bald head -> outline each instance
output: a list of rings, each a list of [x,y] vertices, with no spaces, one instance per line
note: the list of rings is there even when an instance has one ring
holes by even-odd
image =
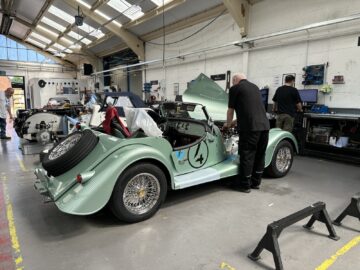
[[[9,98],[13,95],[14,91],[14,89],[12,88],[8,88],[5,90],[5,94],[7,98]]]
[[[237,73],[233,75],[232,79],[232,83],[233,85],[237,85],[240,81],[246,79],[246,76],[244,74],[240,73]]]

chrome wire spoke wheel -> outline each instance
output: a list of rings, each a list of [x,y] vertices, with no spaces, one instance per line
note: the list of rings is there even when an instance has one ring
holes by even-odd
[[[154,175],[147,173],[142,173],[133,177],[127,184],[124,190],[123,197],[124,206],[130,213],[138,215],[144,214],[148,212],[155,206],[158,201],[160,197],[160,184],[158,179]]]
[[[288,147],[283,147],[278,150],[276,158],[276,166],[279,172],[283,173],[287,171],[289,168],[290,167],[292,158],[291,151]]]
[[[70,136],[63,141],[59,143],[56,147],[52,149],[50,154],[49,156],[49,160],[53,160],[58,158],[63,155],[67,152],[78,143],[82,136],[82,135],[83,134],[80,133]]]

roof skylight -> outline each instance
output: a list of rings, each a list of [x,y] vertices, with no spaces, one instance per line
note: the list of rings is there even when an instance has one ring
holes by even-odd
[[[41,48],[45,48],[46,46],[46,45],[35,40],[31,38],[27,38],[26,41],[36,46]]]
[[[49,9],[48,8],[48,12],[69,23],[72,24],[76,21],[75,20],[74,16],[71,15],[56,7],[52,5],[51,5]]]
[[[82,26],[78,26],[80,29],[92,36],[97,37],[95,38],[100,38],[104,36],[105,35],[101,30],[93,28],[93,27],[85,23],[84,22]]]
[[[134,20],[144,15],[144,14],[141,9],[141,7],[137,5],[131,5],[131,4],[124,0],[110,0],[107,4],[119,12],[123,14],[132,20]]]
[[[46,24],[61,32],[65,31],[66,27],[65,27],[60,24],[59,24],[56,22],[44,16],[45,17],[42,17],[41,21]]]
[[[46,43],[47,44],[51,43],[51,40],[43,36],[38,34],[35,32],[31,32],[30,35],[32,37],[42,41]]]
[[[81,42],[87,45],[89,45],[92,41],[86,38],[83,38],[83,36],[73,31],[69,31],[71,32],[67,33],[69,36],[77,40],[80,40],[81,38]]]

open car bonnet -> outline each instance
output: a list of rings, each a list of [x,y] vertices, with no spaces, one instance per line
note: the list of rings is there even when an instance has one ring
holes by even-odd
[[[226,114],[228,106],[228,94],[216,83],[205,75],[201,73],[195,80],[191,82],[188,88],[184,93],[181,99],[185,102],[199,103],[206,107],[206,109],[212,119],[216,121],[226,121]]]

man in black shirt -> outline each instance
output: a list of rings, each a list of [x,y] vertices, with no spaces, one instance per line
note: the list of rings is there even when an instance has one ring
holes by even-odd
[[[233,86],[229,89],[229,99],[227,115],[227,121],[224,126],[225,129],[232,125],[233,116],[235,110],[237,119],[237,127],[239,135],[239,152],[240,158],[239,173],[239,177],[235,182],[239,191],[248,193],[252,190],[249,188],[258,189],[261,183],[261,179],[265,163],[265,154],[267,146],[269,133],[269,122],[266,116],[266,112],[262,102],[259,88],[254,84],[246,80],[245,74],[235,74],[232,79]]]
[[[280,128],[286,131],[292,132],[293,129],[294,119],[296,111],[302,111],[302,107],[301,103],[302,103],[298,90],[294,86],[295,81],[295,77],[291,75],[285,76],[285,85],[278,88],[273,98],[274,103],[273,107],[273,111],[277,113],[276,127]]]

